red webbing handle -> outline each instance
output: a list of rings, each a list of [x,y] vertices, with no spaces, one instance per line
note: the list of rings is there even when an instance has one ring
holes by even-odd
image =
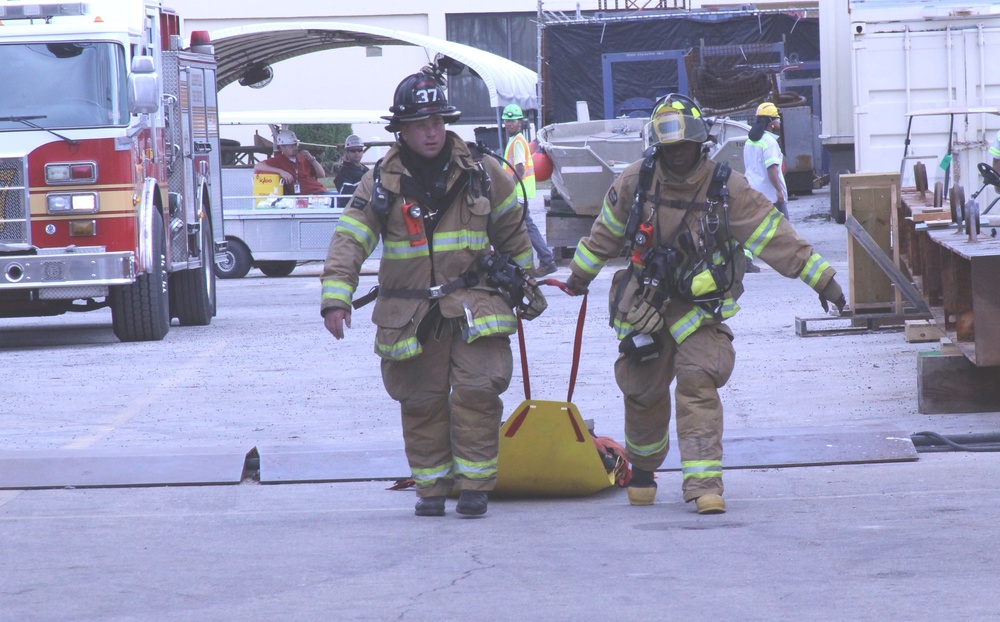
[[[583,330],[587,306],[587,294],[584,294],[578,317],[567,399],[566,402],[571,402],[577,376],[582,342]],[[521,358],[522,373],[524,388],[525,400],[531,400],[530,382],[524,333],[523,321],[520,312],[517,316],[518,328],[518,340]],[[575,295],[564,283],[555,279],[545,279],[542,284],[554,286],[571,296]]]
[[[530,383],[527,362],[523,323],[520,311],[517,315],[518,331],[518,339],[521,358],[521,363],[525,398],[525,400],[530,400]]]
[[[566,402],[572,402],[572,397],[574,390],[579,365],[585,316],[587,308],[587,294],[584,294],[580,309],[578,316],[570,378],[567,398]]]

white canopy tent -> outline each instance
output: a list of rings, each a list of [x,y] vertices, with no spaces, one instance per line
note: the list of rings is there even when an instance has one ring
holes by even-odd
[[[316,109],[296,109],[288,110],[243,111],[220,112],[219,121],[221,125],[267,125],[277,122],[283,124],[311,124],[334,123],[354,124],[358,123],[385,124],[381,116],[387,113],[382,110],[347,110],[339,109],[335,111]]]
[[[271,64],[306,54],[336,48],[400,45],[419,46],[462,64],[482,78],[488,90],[491,106],[499,110],[512,102],[525,109],[538,109],[537,73],[505,58],[465,45],[424,35],[366,25],[331,22],[278,22],[255,24],[218,30],[210,32],[219,68],[217,80],[220,89],[240,79],[253,63]]]

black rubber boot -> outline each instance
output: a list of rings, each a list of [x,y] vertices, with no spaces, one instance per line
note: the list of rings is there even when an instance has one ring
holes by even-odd
[[[458,502],[456,506],[456,512],[465,516],[481,516],[487,512],[488,497],[487,492],[483,491],[463,490],[460,494]]]
[[[415,515],[420,516],[445,516],[445,496],[419,497],[415,507]]]

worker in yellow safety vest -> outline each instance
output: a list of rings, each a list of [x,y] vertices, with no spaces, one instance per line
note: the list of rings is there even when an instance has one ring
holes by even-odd
[[[523,112],[518,104],[508,104],[502,114],[505,131],[509,137],[504,156],[504,169],[511,174],[516,172],[524,187],[524,198],[530,199],[535,197],[536,191],[534,164],[529,144],[522,131],[524,120]],[[526,204],[525,222],[532,245],[539,262],[535,270],[536,276],[545,276],[558,270],[552,252],[531,217]]]

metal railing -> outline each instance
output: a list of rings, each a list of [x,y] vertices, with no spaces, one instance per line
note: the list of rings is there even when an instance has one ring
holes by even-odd
[[[598,0],[598,10],[604,11],[615,10],[629,10],[633,11],[650,10],[687,10],[687,0]]]

